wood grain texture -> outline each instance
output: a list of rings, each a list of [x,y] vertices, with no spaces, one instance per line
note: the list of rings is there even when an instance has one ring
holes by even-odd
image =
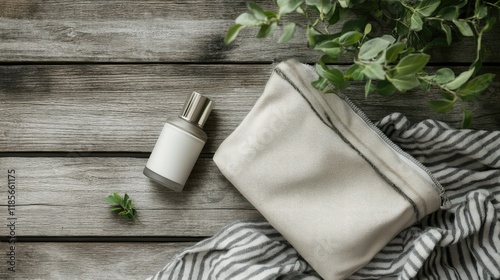
[[[3,252],[7,251],[7,243],[0,243],[1,257],[0,255],[0,279],[21,279],[25,280],[40,279],[145,279],[163,268],[173,256],[194,243],[67,243],[23,243],[16,243],[16,273],[7,270],[7,257]]]
[[[288,44],[276,44],[280,31],[271,38],[260,40],[255,38],[256,30],[245,29],[231,46],[222,43],[226,32],[239,14],[246,11],[246,1],[221,0],[217,1],[193,0],[144,1],[132,0],[73,1],[59,0],[0,0],[0,131],[0,222],[0,253],[0,279],[143,279],[161,269],[174,255],[194,242],[162,243],[164,237],[204,237],[212,235],[227,224],[239,219],[263,219],[262,215],[224,178],[211,159],[211,155],[244,118],[262,92],[276,62],[291,58],[306,62],[315,62],[321,54],[307,49],[303,30]],[[172,192],[142,175],[142,170],[166,119],[179,113],[186,95],[195,90],[210,96],[216,105],[205,129],[210,137],[183,191]],[[446,115],[432,113],[425,105],[430,95],[438,96],[437,92],[427,93],[417,91],[388,98],[374,96],[364,99],[362,85],[350,88],[346,93],[373,121],[398,110],[414,122],[429,118],[444,120],[458,128],[461,117],[460,112],[454,111]],[[17,236],[26,240],[65,240],[93,242],[16,242],[16,274],[8,273],[7,266],[8,243],[3,241],[9,236],[6,173],[7,169],[15,169],[17,177],[15,216]],[[500,129],[500,83],[498,79],[472,108],[476,119],[473,128],[495,130]],[[474,46],[469,39],[453,43],[453,49],[434,51],[431,62],[437,65],[462,65],[474,59]],[[142,225],[128,223],[110,212],[104,197],[113,192],[128,193],[136,205]],[[485,41],[487,71],[499,74],[500,49],[500,28],[494,28]],[[14,156],[9,152],[44,152],[35,157]],[[139,241],[156,239],[155,242],[122,242],[126,236]],[[255,0],[266,8],[272,7],[269,0]],[[353,62],[346,58],[339,63]],[[452,67],[458,72],[465,68]]]
[[[276,44],[281,32],[276,32],[272,38],[261,40],[255,38],[256,30],[245,29],[235,43],[229,46],[224,45],[223,40],[226,32],[239,14],[247,11],[244,1],[205,1],[201,0],[181,1],[84,1],[0,0],[0,61],[5,62],[33,61],[60,62],[234,62],[270,62],[294,57],[303,61],[313,62],[318,59],[319,53],[308,50],[303,30],[297,31],[297,38],[286,44]],[[454,62],[456,63],[474,61],[474,43],[466,39],[454,43],[452,48],[434,52],[432,61],[443,63]],[[489,63],[500,63],[500,54],[496,51],[500,46],[500,42],[494,39],[500,35],[498,28],[487,34],[483,47],[490,50],[490,56],[485,60]],[[272,8],[267,0],[255,1],[266,7]],[[342,63],[350,60],[343,58]]]
[[[16,169],[17,179],[15,216],[17,220],[16,235],[21,236],[210,236],[226,224],[239,219],[261,219],[262,217],[254,208],[221,174],[211,159],[207,158],[199,159],[183,191],[174,192],[150,180],[141,173],[147,160],[143,158],[111,158],[81,157],[69,154],[68,157],[41,158],[25,158],[21,157],[1,158],[0,170]],[[129,223],[109,211],[110,208],[105,199],[112,192],[130,195],[139,213],[139,218],[143,225]],[[0,220],[7,221],[7,186],[1,183]],[[9,236],[8,228],[4,226],[0,228],[0,236]]]
[[[196,90],[213,98],[216,106],[205,127],[210,138],[204,151],[214,151],[216,147],[241,121],[261,93],[272,69],[270,65],[100,65],[59,65],[55,66],[0,66],[0,151],[129,151],[150,152],[168,116],[177,116],[182,108],[186,95]]]
[[[304,35],[286,45],[277,45],[278,34],[271,40],[256,40],[254,31],[243,32],[239,42],[227,47],[223,41],[226,32],[239,14],[247,10],[245,1],[204,1],[200,0],[182,1],[72,1],[25,1],[1,0],[0,5],[0,61],[8,62],[29,61],[64,61],[97,62],[107,61],[120,62],[203,62],[224,61],[239,62],[252,61],[269,62],[275,59],[283,59],[295,56],[304,59],[315,55],[306,47]],[[262,0],[258,3],[271,7]]]
[[[186,95],[195,90],[214,98],[215,107],[205,127],[209,137],[203,153],[213,153],[221,143],[240,123],[263,91],[274,65],[158,65],[24,65],[0,66],[0,152],[24,151],[95,152],[147,152],[151,151],[167,117],[179,114]],[[431,95],[440,98],[438,93],[417,91],[396,95],[389,98],[377,96],[364,97],[363,85],[354,85],[345,93],[373,120],[377,120],[392,112],[402,112],[414,122],[429,118],[444,120],[456,127],[460,126],[461,112],[456,111],[446,114],[433,113],[426,105]],[[500,83],[497,79],[482,96],[479,102],[473,104],[475,119],[474,128],[493,130],[500,128]],[[486,67],[484,71],[500,74],[500,67]],[[465,69],[454,67],[456,74]]]

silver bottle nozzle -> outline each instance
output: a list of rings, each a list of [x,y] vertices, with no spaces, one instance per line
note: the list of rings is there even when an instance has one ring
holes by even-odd
[[[187,99],[180,115],[181,118],[196,125],[202,129],[211,111],[213,106],[213,102],[208,98],[194,91]]]

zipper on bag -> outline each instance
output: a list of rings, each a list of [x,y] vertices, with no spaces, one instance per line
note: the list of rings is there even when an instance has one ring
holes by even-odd
[[[425,172],[427,176],[431,179],[433,187],[440,197],[441,199],[441,207],[444,207],[448,204],[449,200],[444,189],[429,169],[420,162],[403,150],[385,135],[354,103],[343,94],[337,94],[353,111],[355,113],[366,123],[371,130],[378,134],[379,137],[391,148],[397,153],[403,157],[415,166]]]
[[[406,162],[413,166],[417,171],[420,170],[431,180],[434,191],[439,195],[441,202],[441,208],[446,208],[449,204],[449,200],[443,187],[438,181],[429,169],[420,162],[403,150],[391,140],[367,117],[365,113],[361,110],[345,95],[340,93],[336,95],[342,99],[357,116],[374,132],[396,153],[401,156],[404,160]],[[299,63],[307,67],[316,73],[315,69],[310,64]],[[295,72],[297,71],[294,66],[287,63]],[[322,106],[321,104],[318,105]]]

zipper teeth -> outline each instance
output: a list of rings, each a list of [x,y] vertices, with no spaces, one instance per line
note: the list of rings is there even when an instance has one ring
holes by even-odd
[[[440,197],[441,201],[441,207],[445,207],[450,203],[443,187],[434,176],[429,169],[420,162],[410,155],[404,151],[391,140],[377,127],[374,124],[366,115],[363,111],[358,108],[348,97],[340,93],[336,93],[353,111],[355,113],[366,123],[371,130],[378,134],[378,136],[396,152],[423,170],[429,177],[433,183],[433,187],[436,192]],[[316,73],[315,69],[310,65],[304,63],[300,63],[303,65],[311,69]]]
[[[446,197],[444,188],[442,186],[427,167],[410,155],[404,151],[383,133],[374,124],[349,98],[342,94],[336,94],[342,98],[355,113],[375,132],[379,135],[384,142],[401,155],[420,168],[428,175],[434,184],[434,188],[440,196],[442,205],[447,202],[447,197]]]

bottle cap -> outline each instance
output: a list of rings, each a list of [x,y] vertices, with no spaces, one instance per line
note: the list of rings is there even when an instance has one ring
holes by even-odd
[[[196,125],[202,129],[211,111],[213,106],[213,102],[208,98],[194,91],[187,99],[180,115],[181,118]]]

